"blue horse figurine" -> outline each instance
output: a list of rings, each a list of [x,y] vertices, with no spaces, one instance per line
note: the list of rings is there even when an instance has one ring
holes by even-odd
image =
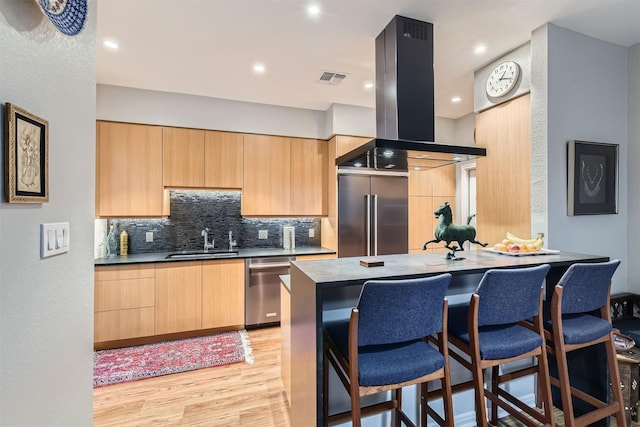
[[[471,219],[476,215],[469,216],[466,225],[456,225],[452,223],[452,212],[448,202],[446,202],[434,211],[435,218],[439,218],[439,223],[435,230],[435,239],[429,241],[424,244],[423,250],[426,250],[427,245],[431,243],[438,243],[442,241],[446,242],[445,247],[452,251],[447,255],[447,259],[455,258],[455,251],[464,251],[463,245],[466,241],[486,247],[488,243],[481,243],[476,240],[476,230],[470,223]],[[459,246],[450,246],[451,242],[457,242]]]

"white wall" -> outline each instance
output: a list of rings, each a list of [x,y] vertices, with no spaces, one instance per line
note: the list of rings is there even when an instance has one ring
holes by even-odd
[[[567,251],[598,254],[620,259],[622,263],[615,275],[613,283],[613,293],[625,291],[627,286],[627,270],[634,259],[628,257],[627,164],[635,164],[639,159],[628,158],[628,49],[552,25],[547,24],[547,53],[545,70],[547,75],[547,96],[546,111],[536,111],[531,113],[547,115],[548,200],[548,247]],[[619,144],[619,193],[618,214],[574,216],[567,216],[567,166],[566,145],[568,140],[580,140]],[[532,128],[533,135],[538,131]]]
[[[629,48],[628,66],[629,80],[628,103],[628,133],[629,141],[627,163],[627,182],[634,184],[628,186],[628,223],[627,227],[628,233],[628,260],[640,260],[640,168],[636,166],[640,161],[640,43]],[[640,262],[629,262],[628,269],[628,280],[627,291],[640,294]]]
[[[0,102],[2,106],[1,134],[4,135],[5,110],[4,103],[11,102],[47,120],[49,125],[49,202],[42,204],[12,204],[0,203],[0,426],[90,426],[92,422],[93,270],[93,238],[95,155],[95,2],[90,2],[86,28],[77,37],[67,37],[55,30],[34,1],[0,0]],[[40,223],[70,221],[70,252],[47,259],[39,259]]]

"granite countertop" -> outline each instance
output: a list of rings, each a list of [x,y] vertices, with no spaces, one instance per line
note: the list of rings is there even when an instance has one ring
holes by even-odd
[[[373,279],[420,277],[429,274],[450,273],[454,276],[483,272],[490,268],[508,268],[532,266],[547,263],[554,267],[567,266],[575,262],[587,262],[606,261],[610,258],[605,256],[560,252],[549,254],[516,257],[482,250],[458,252],[457,256],[465,259],[455,260],[447,260],[444,253],[429,253],[379,256],[375,257],[356,257],[321,260],[313,263],[294,261],[292,264],[319,286],[340,286],[351,283],[361,283],[366,280]],[[384,262],[384,266],[366,267],[360,265],[360,260],[374,258]]]
[[[335,254],[335,251],[322,247],[299,247],[292,250],[287,250],[280,248],[265,248],[243,249],[236,249],[238,255],[232,255],[220,257],[202,258],[165,258],[170,254],[178,253],[181,251],[133,254],[121,256],[107,257],[94,259],[94,266],[101,266],[135,264],[145,263],[172,262],[203,260],[236,259],[263,257],[295,256],[325,254]]]

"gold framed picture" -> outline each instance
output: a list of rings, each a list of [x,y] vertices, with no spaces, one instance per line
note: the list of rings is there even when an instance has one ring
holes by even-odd
[[[36,116],[21,108],[10,103],[6,103],[5,162],[5,191],[6,201],[10,203],[43,203],[48,202],[48,121]]]

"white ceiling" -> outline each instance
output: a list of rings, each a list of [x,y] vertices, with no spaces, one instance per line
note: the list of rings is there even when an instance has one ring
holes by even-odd
[[[627,47],[640,42],[640,0],[314,0],[323,10],[317,19],[309,19],[306,15],[307,0],[98,0],[97,21],[97,79],[98,83],[302,108],[325,110],[333,103],[375,107],[375,90],[363,90],[364,81],[375,81],[374,60],[374,39],[396,14],[434,23],[436,116],[458,118],[473,111],[473,71],[530,40],[532,31],[548,22],[606,41]],[[345,73],[349,76],[338,86],[318,84],[317,80],[324,70]],[[120,49],[112,52],[101,45],[106,38],[119,42]],[[251,68],[257,60],[265,64],[266,73],[256,76]],[[472,49],[480,43],[487,45],[486,54],[475,56]],[[461,103],[452,104],[450,100],[455,95],[462,97]]]

